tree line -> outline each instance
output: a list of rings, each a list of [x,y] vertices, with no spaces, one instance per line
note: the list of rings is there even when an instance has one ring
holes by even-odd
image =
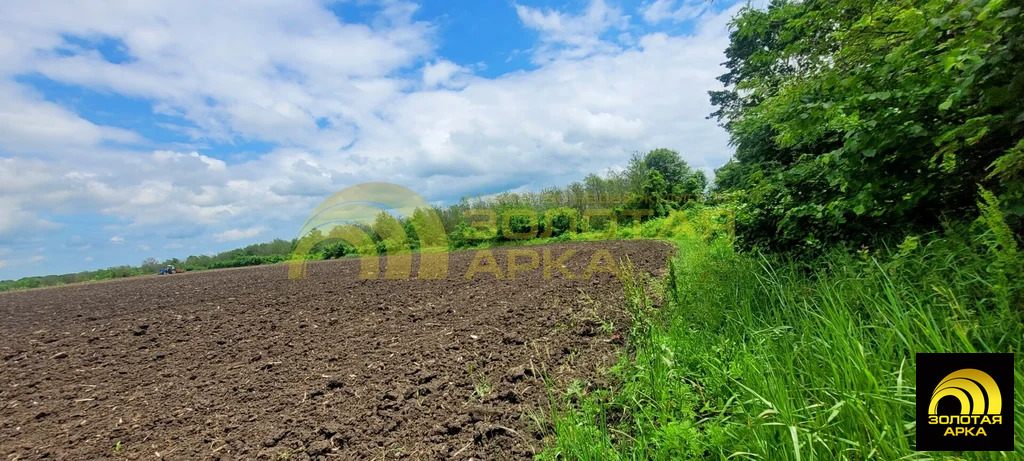
[[[415,210],[412,216],[397,216],[385,211],[377,215],[373,223],[355,229],[348,225],[316,230],[300,238],[255,244],[211,255],[199,255],[161,260],[149,257],[137,266],[124,265],[98,270],[56,275],[26,277],[21,279],[0,281],[0,291],[40,287],[152,274],[169,264],[190,271],[278,263],[288,260],[305,241],[312,250],[305,256],[310,259],[329,259],[368,254],[386,254],[392,251],[416,251],[420,249],[422,228],[430,224],[424,215],[429,212],[437,216],[446,242],[427,242],[428,245],[443,245],[452,250],[519,240],[528,235],[534,237],[567,238],[570,233],[607,229],[612,220],[624,225],[635,219],[647,219],[665,216],[689,203],[704,200],[708,182],[703,172],[691,168],[677,152],[667,149],[656,149],[649,152],[633,154],[626,168],[621,171],[610,171],[602,175],[591,174],[564,187],[550,187],[538,192],[503,193],[482,197],[466,197],[449,206],[436,206],[429,210]],[[605,214],[589,218],[586,213],[595,209],[608,210]],[[637,215],[630,212],[635,209],[651,210],[650,214]]]

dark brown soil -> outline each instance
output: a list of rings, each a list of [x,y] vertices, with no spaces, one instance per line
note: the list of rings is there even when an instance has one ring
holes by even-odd
[[[612,363],[625,323],[621,286],[610,273],[598,272],[585,281],[579,276],[597,250],[608,250],[617,260],[629,256],[635,267],[646,272],[661,272],[672,249],[665,242],[633,241],[519,247],[551,252],[556,257],[571,248],[578,251],[565,264],[576,277],[571,280],[555,269],[546,280],[542,269],[518,273],[514,281],[482,272],[469,281],[464,276],[475,251],[452,253],[450,276],[441,280],[360,280],[358,259],[311,263],[307,280],[288,280],[285,265],[189,273],[0,294],[0,455],[7,459],[411,459],[528,459],[545,444],[543,431],[532,416],[545,420],[550,405],[544,375],[564,389],[573,378],[594,381]],[[506,273],[505,248],[491,251]]]

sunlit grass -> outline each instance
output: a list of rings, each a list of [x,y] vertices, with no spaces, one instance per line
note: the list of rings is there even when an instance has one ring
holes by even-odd
[[[628,350],[614,371],[620,380],[615,388],[556,402],[551,427],[555,442],[540,456],[545,459],[858,459],[884,460],[930,458],[1005,459],[1024,454],[1024,398],[1023,357],[1017,354],[1015,390],[1016,454],[915,452],[915,352],[1019,352],[1024,336],[1020,259],[995,229],[975,229],[969,233],[908,239],[897,248],[854,252],[837,251],[810,264],[735,252],[729,240],[683,239],[664,283],[665,302],[656,307],[644,280],[632,275],[623,278],[633,323]]]

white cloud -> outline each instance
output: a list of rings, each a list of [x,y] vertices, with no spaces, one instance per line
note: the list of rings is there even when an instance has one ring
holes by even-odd
[[[24,209],[25,204],[11,196],[0,196],[0,216],[4,217],[0,222],[0,241],[13,241],[23,229],[32,229],[38,232],[60,228],[60,225],[38,216],[36,212]],[[12,178],[11,182],[17,182],[15,171],[6,171],[0,158],[0,176],[5,180]],[[0,192],[7,187],[0,186]]]
[[[165,249],[180,249],[184,247],[185,246],[179,243],[169,243],[165,245],[164,246]]]
[[[645,3],[641,9],[644,20],[649,23],[656,24],[664,21],[681,22],[695,19],[708,10],[712,3],[712,0],[656,0],[649,3]]]
[[[220,242],[241,240],[254,238],[262,233],[266,228],[259,226],[243,229],[231,229],[220,233],[214,234],[215,239]]]
[[[140,250],[144,251],[148,251],[151,249],[148,245],[144,244],[140,244],[136,247]]]
[[[91,262],[95,259],[93,257],[89,256],[88,256],[83,259],[84,262]]]
[[[45,260],[47,258],[42,255],[33,255],[25,258],[17,259],[0,260],[0,269],[7,267],[30,265],[36,264]]]
[[[206,156],[193,151],[187,154],[171,151],[155,151],[152,155],[153,161],[158,164],[167,164],[169,163],[182,164],[193,169],[208,169],[212,171],[223,171],[227,168],[224,161]]]
[[[276,163],[290,163],[294,158],[269,159],[229,171],[224,161],[194,152],[156,151],[148,158],[136,151],[114,150],[113,145],[147,143],[132,131],[93,124],[70,109],[45,100],[31,88],[12,79],[17,75],[37,75],[65,84],[152,101],[155,113],[184,117],[185,124],[168,123],[199,142],[260,140],[320,153],[334,153],[353,142],[357,128],[383,104],[416,84],[392,74],[432,53],[432,27],[411,20],[415,6],[401,1],[389,2],[372,25],[343,24],[317,0],[265,2],[258,8],[240,8],[229,2],[159,0],[142,4],[128,0],[102,6],[83,4],[72,7],[59,2],[0,3],[0,17],[13,18],[0,31],[0,155],[22,156],[0,159],[0,174],[8,184],[0,184],[0,212],[9,217],[0,226],[0,242],[57,226],[38,213],[96,211],[125,220],[135,227],[184,222],[215,224],[262,207],[287,202],[270,191],[277,170],[260,170]],[[114,40],[130,59],[115,63],[68,40]]]
[[[75,152],[104,141],[124,143],[138,142],[141,137],[130,131],[118,128],[99,126],[83,119],[73,112],[45,100],[29,87],[12,82],[0,80],[0,139],[4,140],[3,149],[13,153],[43,153],[51,155],[68,151]]]
[[[613,52],[617,50],[617,46],[601,39],[601,35],[611,29],[624,29],[628,27],[629,17],[618,8],[608,6],[603,0],[592,0],[584,11],[578,16],[546,8],[532,8],[517,4],[515,6],[519,18],[526,27],[536,30],[540,35],[541,44],[534,51],[534,62],[543,63],[558,58],[582,58],[598,52]]]
[[[425,88],[434,88],[440,86],[447,86],[458,87],[465,79],[470,71],[448,60],[439,60],[434,62],[426,64],[423,69],[423,83]]]
[[[628,17],[619,9],[595,0],[580,14],[515,5],[517,17],[540,36],[531,54],[538,68],[487,79],[473,74],[473,67],[436,56],[432,26],[410,21],[412,6],[395,2],[368,25],[342,24],[318,1],[270,2],[260,9],[239,8],[231,2],[129,2],[100,9],[87,3],[58,6],[44,2],[0,2],[0,16],[18,19],[0,28],[0,119],[0,140],[0,243],[60,227],[46,218],[63,214],[102,214],[111,243],[146,241],[154,246],[166,244],[149,236],[191,239],[243,240],[294,228],[321,199],[340,189],[360,182],[383,180],[405,185],[431,200],[509,189],[539,188],[624,164],[631,151],[660,147],[677,148],[694,167],[709,168],[724,163],[730,154],[725,133],[704,117],[712,110],[705,91],[715,88],[728,37],[726,25],[731,13],[700,15],[693,35],[628,34]],[[194,138],[194,146],[170,146],[143,140],[131,131],[90,122],[69,107],[50,102],[13,78],[17,75],[41,75],[62,83],[150,101],[162,120],[181,116],[176,128]],[[120,40],[131,59],[117,65],[95,52],[69,53],[66,36]],[[237,158],[216,158],[201,147],[210,142],[265,141],[276,147]],[[182,240],[164,248],[191,247],[195,242]],[[645,19],[655,5],[646,5]]]
[[[462,90],[415,93],[396,101],[384,112],[391,125],[379,127],[380,135],[367,140],[361,147],[377,153],[392,152],[390,161],[380,161],[391,178],[422,178],[414,189],[429,197],[493,191],[501,186],[539,188],[555,182],[578,179],[584,174],[625,164],[630,152],[658,147],[676,148],[693,167],[704,168],[718,166],[730,156],[726,133],[705,118],[712,110],[706,91],[720,86],[716,79],[728,39],[726,26],[730,13],[707,18],[694,36],[676,36],[654,33],[640,37],[636,48],[579,59],[557,59],[531,72],[521,72],[494,79],[475,78]]]
[[[4,35],[19,43],[0,57],[0,69],[37,72],[50,79],[155,100],[157,111],[186,117],[206,137],[228,141],[235,136],[292,144],[315,142],[318,118],[330,118],[340,147],[348,143],[343,140],[347,123],[358,123],[373,107],[406,84],[388,76],[432,51],[430,26],[410,21],[410,6],[395,2],[372,28],[361,24],[342,24],[317,0],[263,2],[258,8],[240,8],[232,2],[211,2],[198,0],[138,2],[127,0],[113,4],[68,6],[60,2],[2,3],[0,16],[19,19],[6,25]],[[57,50],[75,50],[63,37],[69,35],[93,39],[112,37],[120,40],[132,60],[114,64],[95,52],[71,54]]]

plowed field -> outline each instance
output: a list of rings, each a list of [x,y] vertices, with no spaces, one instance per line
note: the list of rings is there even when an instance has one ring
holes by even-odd
[[[544,445],[544,434],[531,414],[543,418],[549,407],[548,379],[563,389],[576,378],[593,384],[612,363],[626,323],[621,286],[614,274],[599,270],[582,277],[593,256],[606,249],[617,261],[628,256],[638,271],[661,273],[672,250],[669,244],[647,241],[556,244],[515,249],[537,251],[537,270],[524,269],[509,278],[506,249],[491,250],[502,278],[487,270],[465,277],[474,260],[488,263],[474,251],[451,253],[449,277],[438,280],[360,280],[358,259],[310,263],[306,280],[289,280],[285,264],[148,277],[0,294],[0,454],[6,459],[528,459]],[[553,260],[575,250],[564,262],[569,273],[546,265],[544,254],[548,249]],[[532,258],[519,254],[516,263],[529,266]]]

